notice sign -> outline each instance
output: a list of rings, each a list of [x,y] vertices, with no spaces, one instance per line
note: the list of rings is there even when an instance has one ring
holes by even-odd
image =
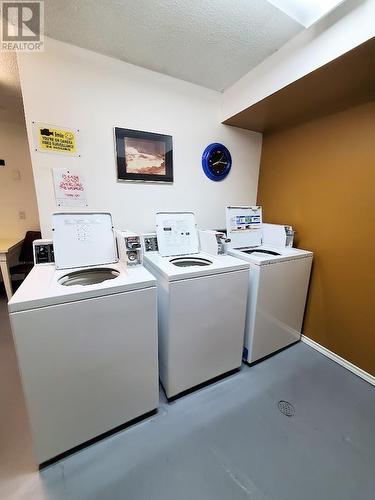
[[[65,169],[53,168],[53,174],[55,191],[56,205],[60,207],[78,207],[87,206],[86,189],[84,179],[80,173]]]
[[[61,128],[56,126],[33,122],[34,124],[34,132],[36,151],[42,152],[61,153],[71,156],[81,156],[78,154],[77,139],[80,130]]]

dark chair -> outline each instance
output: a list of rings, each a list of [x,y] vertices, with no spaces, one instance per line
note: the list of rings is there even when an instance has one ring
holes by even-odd
[[[32,268],[34,264],[33,259],[33,241],[41,238],[41,231],[27,231],[21,249],[19,259],[19,264],[15,265],[10,268],[10,273],[11,277],[18,275],[23,275],[23,279],[28,275]]]

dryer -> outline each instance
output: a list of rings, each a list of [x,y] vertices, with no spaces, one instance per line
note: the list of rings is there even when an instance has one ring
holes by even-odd
[[[26,403],[30,420],[37,463],[43,465],[110,431],[158,408],[158,383],[156,279],[142,266],[128,268],[118,261],[110,213],[61,213],[53,215],[55,264],[36,265],[9,302],[8,306]]]
[[[232,206],[226,208],[227,236],[231,240],[228,246],[228,254],[240,258],[249,263],[250,267],[248,279],[249,292],[248,296],[243,355],[243,359],[248,363],[253,363],[295,342],[300,340],[308,287],[313,256],[312,252],[284,246],[277,247],[262,244],[262,212],[260,206]]]
[[[150,234],[144,236],[144,264],[157,279],[158,299],[158,318],[160,379],[169,399],[189,389],[240,367],[245,321],[249,264],[231,256],[223,255],[213,256],[199,251],[198,231],[193,213],[179,213],[157,213],[156,218],[156,242]]]

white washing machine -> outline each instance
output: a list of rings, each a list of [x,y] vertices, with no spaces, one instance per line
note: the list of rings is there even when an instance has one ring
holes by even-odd
[[[268,245],[262,245],[262,218],[261,207],[227,207],[227,236],[231,240],[228,246],[228,254],[242,259],[250,264],[248,301],[247,306],[243,359],[248,363],[252,363],[293,343],[300,339],[313,256],[313,252],[287,247],[276,247]]]
[[[230,256],[214,256],[199,252],[198,234],[193,213],[158,213],[156,217],[156,229],[157,241],[149,235],[144,237],[144,265],[157,277],[158,287],[158,303],[159,363],[160,379],[169,399],[202,383],[240,367],[242,351],[246,309],[248,274],[249,264]]]
[[[142,266],[127,268],[118,261],[111,217],[109,213],[69,213],[53,215],[55,265],[36,265],[11,299],[8,306],[28,413],[30,418],[35,451],[38,463],[43,465],[82,444],[156,409],[158,405],[157,317],[156,279]]]

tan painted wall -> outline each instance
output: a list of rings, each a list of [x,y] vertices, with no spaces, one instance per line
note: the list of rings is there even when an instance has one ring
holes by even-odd
[[[0,239],[5,238],[22,237],[27,230],[39,230],[39,221],[36,197],[29,149],[25,123],[11,122],[0,121],[0,158],[5,160],[6,166],[0,168]],[[19,219],[19,212],[25,212],[25,219]]]
[[[304,325],[304,334],[375,376],[375,131],[375,101],[342,112],[264,137],[258,193],[258,203],[263,206],[264,220],[268,222],[292,224],[297,231],[296,246],[315,251],[314,264]]]

